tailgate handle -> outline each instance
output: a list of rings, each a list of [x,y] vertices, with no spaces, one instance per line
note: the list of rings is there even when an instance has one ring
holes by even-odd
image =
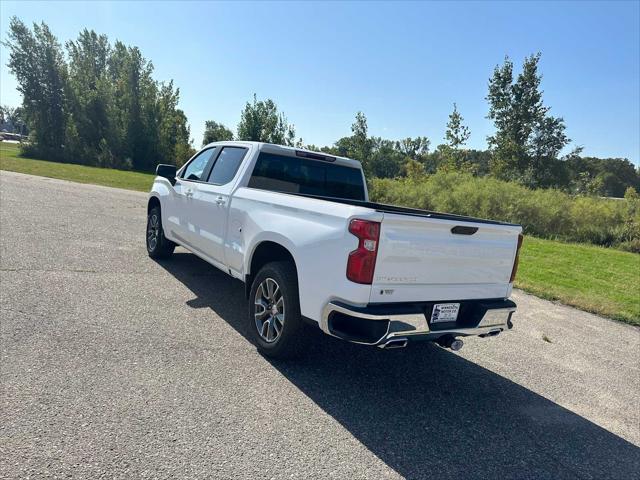
[[[459,225],[452,228],[451,231],[452,234],[465,235],[472,235],[478,231],[478,227],[462,226]]]

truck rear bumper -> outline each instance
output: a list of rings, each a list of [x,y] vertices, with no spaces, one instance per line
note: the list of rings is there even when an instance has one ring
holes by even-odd
[[[494,336],[512,327],[511,319],[517,305],[509,299],[491,299],[487,300],[469,300],[434,302],[381,304],[370,304],[364,307],[353,306],[337,301],[331,301],[324,307],[319,327],[327,334],[352,342],[383,347],[390,341],[412,340],[437,340],[444,337],[481,336]],[[430,319],[433,305],[439,303],[461,303],[457,320],[453,322],[431,324]]]

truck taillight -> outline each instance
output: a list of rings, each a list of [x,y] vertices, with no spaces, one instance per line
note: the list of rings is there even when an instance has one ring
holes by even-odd
[[[349,253],[346,274],[347,278],[354,282],[364,284],[372,284],[377,254],[380,230],[380,223],[376,222],[354,219],[349,223],[349,232],[357,237],[359,240],[358,248]]]
[[[510,279],[509,281],[510,283],[514,282],[518,268],[519,258],[519,254],[523,241],[523,235],[519,233],[517,244],[517,248],[513,266]]]

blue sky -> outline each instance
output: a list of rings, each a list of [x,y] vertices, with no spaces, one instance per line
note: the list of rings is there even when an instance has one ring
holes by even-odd
[[[272,97],[294,125],[305,142],[324,146],[347,134],[357,110],[366,113],[371,134],[393,139],[426,134],[434,146],[442,142],[447,118],[455,101],[472,132],[469,147],[486,148],[486,138],[494,129],[487,118],[486,83],[495,65],[509,55],[518,66],[529,53],[542,52],[541,66],[545,103],[552,107],[551,114],[564,117],[573,145],[584,145],[586,155],[627,157],[637,164],[640,157],[640,2],[424,3],[316,3],[116,2],[4,2],[0,3],[0,27],[3,40],[12,14],[28,22],[45,20],[61,41],[73,39],[84,26],[139,48],[155,64],[155,78],[174,81],[181,91],[181,107],[187,113],[196,147],[201,143],[205,119],[217,120],[235,130],[241,109],[254,92],[261,98]],[[6,51],[2,49],[0,81],[1,103],[16,106],[20,101],[15,82],[6,68]]]

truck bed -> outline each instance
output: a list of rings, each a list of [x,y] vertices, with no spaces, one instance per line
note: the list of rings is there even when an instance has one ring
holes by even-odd
[[[373,202],[302,194],[301,196],[347,205],[369,208],[383,214],[374,278],[369,299],[371,303],[430,301],[456,301],[492,298],[507,298],[511,291],[510,277],[515,257],[521,227],[519,225],[490,220],[383,204]]]
[[[378,203],[374,202],[313,195],[297,193],[293,194],[287,192],[287,194],[319,199],[337,203],[363,207],[373,209],[379,212],[424,217],[435,219],[496,225],[510,226],[516,227],[520,225],[510,223],[459,215],[405,207]]]

